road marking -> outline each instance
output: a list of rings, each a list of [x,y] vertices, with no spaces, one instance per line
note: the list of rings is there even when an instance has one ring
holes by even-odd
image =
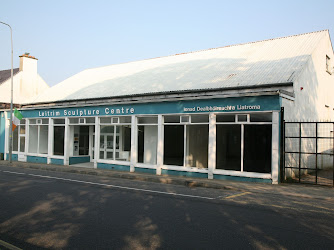
[[[250,192],[245,192],[241,193],[229,196],[225,197],[225,199],[230,199],[241,196],[248,194],[250,194]]]
[[[1,172],[8,173],[12,174],[25,175],[42,178],[53,179],[64,181],[66,181],[80,183],[92,185],[101,186],[105,187],[122,189],[129,190],[145,192],[151,193],[155,193],[168,195],[185,197],[212,200],[216,199],[216,198],[201,196],[191,195],[176,193],[166,192],[153,190],[136,188],[121,186],[116,185],[99,183],[86,181],[72,179],[64,178],[49,176],[33,174],[22,173],[18,172],[6,171],[0,170]]]
[[[6,248],[6,249],[15,250],[23,250],[15,246],[4,241],[0,240],[0,245]]]

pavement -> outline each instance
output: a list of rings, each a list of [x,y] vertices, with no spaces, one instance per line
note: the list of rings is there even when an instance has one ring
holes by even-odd
[[[151,174],[126,172],[111,170],[97,169],[75,166],[68,166],[22,162],[14,162],[11,164],[7,161],[0,160],[0,166],[12,166],[13,168],[32,169],[47,171],[70,173],[100,176],[112,178],[118,178],[129,179],[139,181],[151,182],[164,184],[179,185],[186,186],[190,188],[208,188],[234,190],[244,192],[248,192],[266,194],[271,194],[280,195],[323,200],[334,201],[334,187],[310,185],[291,183],[281,183],[276,185],[270,184],[249,182],[245,182],[222,180],[211,180],[199,178],[193,178],[178,176],[168,176],[162,175],[160,176]]]

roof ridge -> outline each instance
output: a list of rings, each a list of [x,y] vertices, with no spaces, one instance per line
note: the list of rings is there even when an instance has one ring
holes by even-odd
[[[269,39],[255,41],[251,42],[241,43],[223,46],[199,50],[192,51],[180,53],[164,56],[148,58],[140,60],[137,60],[120,63],[97,67],[89,68],[82,71],[87,71],[89,70],[103,68],[118,65],[128,64],[136,62],[146,61],[151,60],[176,56],[201,52],[219,49],[233,47],[240,46],[257,43],[270,41],[283,39],[300,36],[316,33],[326,32],[325,31],[329,32],[329,30],[327,29],[323,29],[325,30],[322,30],[310,32],[298,34],[286,36],[273,38]]]

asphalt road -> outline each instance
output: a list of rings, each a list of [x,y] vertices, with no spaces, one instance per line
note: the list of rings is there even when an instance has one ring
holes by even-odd
[[[172,249],[334,249],[334,201],[278,196],[271,194],[187,187],[83,175],[6,167],[0,166],[0,250],[7,244],[23,249]]]

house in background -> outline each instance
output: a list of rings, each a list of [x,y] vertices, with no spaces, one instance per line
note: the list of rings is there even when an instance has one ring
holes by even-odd
[[[48,89],[36,98],[33,102],[22,104],[20,109],[24,117],[19,126],[21,133],[14,135],[15,149],[13,155],[17,160],[22,161],[64,165],[83,164],[96,168],[145,173],[190,176],[212,179],[232,179],[274,183],[278,183],[280,178],[280,125],[283,118],[283,107],[285,120],[334,120],[334,105],[333,50],[328,30],[305,34],[223,47],[85,70]],[[8,152],[7,139],[1,145]]]
[[[13,69],[13,101],[14,107],[19,107],[23,103],[30,102],[40,94],[49,88],[49,87],[39,74],[38,75],[37,68],[37,63],[38,59],[34,57],[29,55],[29,53],[26,53],[20,56],[20,64],[19,68]],[[0,110],[6,110],[10,109],[11,97],[11,69],[6,70],[0,70]],[[6,118],[8,117],[5,112],[1,112],[0,117],[0,159],[3,159],[4,147],[3,145],[5,140],[4,133],[4,126]]]

